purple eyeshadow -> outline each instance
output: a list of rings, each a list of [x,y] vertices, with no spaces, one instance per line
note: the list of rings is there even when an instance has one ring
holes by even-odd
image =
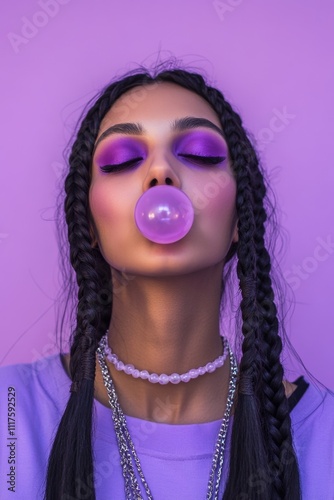
[[[227,157],[227,147],[223,140],[212,134],[202,131],[193,131],[177,137],[173,144],[173,151],[175,155],[185,154],[203,156],[223,156]],[[121,137],[110,142],[103,147],[96,155],[96,162],[99,167],[110,165],[115,165],[124,163],[139,157],[145,158],[147,151],[146,145],[136,138],[125,137]]]
[[[190,154],[204,156],[227,156],[227,149],[225,144],[222,139],[217,138],[210,134],[203,132],[198,131],[180,137],[177,140],[174,147],[174,152],[177,154],[183,153],[184,154]]]
[[[110,144],[105,147],[97,154],[96,159],[97,164],[101,167],[101,166],[117,164],[125,162],[135,157],[141,156],[145,156],[145,150],[144,146],[137,141],[129,138],[122,138],[114,141]]]

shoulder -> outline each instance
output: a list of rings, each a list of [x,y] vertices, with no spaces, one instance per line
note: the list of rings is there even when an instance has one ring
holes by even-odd
[[[32,363],[21,363],[0,368],[0,435],[8,445],[0,447],[0,463],[5,464],[7,476],[12,471],[14,490],[18,497],[23,498],[26,491],[27,498],[42,498],[43,492],[46,466],[54,435],[60,420],[69,395],[70,380],[64,370],[59,354],[39,359]],[[11,494],[2,491],[4,486],[1,491],[1,498],[9,498]]]
[[[298,459],[301,477],[301,482],[305,498],[319,498],[330,499],[334,498],[333,468],[334,460],[334,396],[329,389],[320,385],[319,386],[309,380],[305,380],[308,384],[304,393],[291,412],[292,432],[294,445]]]
[[[320,438],[326,431],[326,435],[331,436],[330,444],[333,450],[333,458],[334,456],[334,393],[324,386],[316,383],[304,377],[300,377],[297,381],[298,388],[292,395],[290,399],[295,399],[292,409],[290,413],[294,432],[302,438],[307,440],[316,435]],[[306,428],[309,436],[305,434]]]
[[[299,395],[298,399],[291,412],[291,417],[295,426],[298,427],[303,423],[312,422],[320,418],[328,420],[328,425],[331,425],[334,431],[334,393],[324,386],[320,384],[319,385],[304,377],[300,377],[296,382],[297,386],[297,390],[292,394],[292,398]]]
[[[61,360],[60,354],[56,354],[38,360],[32,363],[22,363],[0,367],[0,398],[3,399],[7,393],[10,387],[12,392],[16,392],[22,406],[25,403],[30,404],[34,403],[38,405],[47,400],[52,400],[56,406],[63,407],[63,400],[65,395],[68,396],[70,380],[64,369]]]
[[[32,377],[35,380],[40,380],[45,375],[51,372],[58,371],[62,366],[60,354],[53,354],[53,355],[46,357],[41,358],[36,361],[28,363],[22,363],[12,364],[5,366],[0,367],[0,381],[3,382],[9,379],[9,378],[13,378],[17,381],[26,383],[26,376],[30,380]]]

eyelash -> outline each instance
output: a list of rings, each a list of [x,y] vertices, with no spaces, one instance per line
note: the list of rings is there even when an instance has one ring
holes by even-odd
[[[188,154],[179,154],[180,157],[191,160],[195,163],[207,165],[215,165],[221,163],[227,158],[223,156],[204,156]],[[132,168],[140,161],[144,159],[141,157],[137,157],[129,160],[125,162],[119,164],[109,165],[102,166],[100,167],[102,171],[107,173],[114,172],[118,172],[127,169]]]
[[[179,154],[179,156],[180,156],[187,159],[193,159],[195,163],[206,164],[211,165],[215,165],[222,162],[227,158],[223,156],[204,156],[188,154]]]
[[[138,157],[129,160],[125,162],[118,164],[108,165],[102,166],[100,167],[102,171],[108,173],[113,172],[117,172],[135,167],[136,164],[143,159],[142,157]]]

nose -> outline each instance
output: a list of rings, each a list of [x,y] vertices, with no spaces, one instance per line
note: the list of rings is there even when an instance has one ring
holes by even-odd
[[[144,180],[143,187],[145,191],[152,187],[162,185],[169,185],[180,188],[181,186],[181,181],[179,176],[175,169],[172,165],[170,160],[161,157],[159,158],[155,158],[151,163]]]

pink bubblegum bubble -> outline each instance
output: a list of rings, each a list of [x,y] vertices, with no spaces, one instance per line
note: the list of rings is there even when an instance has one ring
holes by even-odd
[[[190,199],[179,189],[175,187],[167,185],[162,185],[148,189],[139,199],[135,208],[135,220],[138,228],[143,235],[148,239],[156,243],[165,244],[173,243],[183,238],[189,231],[193,223],[194,217],[194,210]]]

